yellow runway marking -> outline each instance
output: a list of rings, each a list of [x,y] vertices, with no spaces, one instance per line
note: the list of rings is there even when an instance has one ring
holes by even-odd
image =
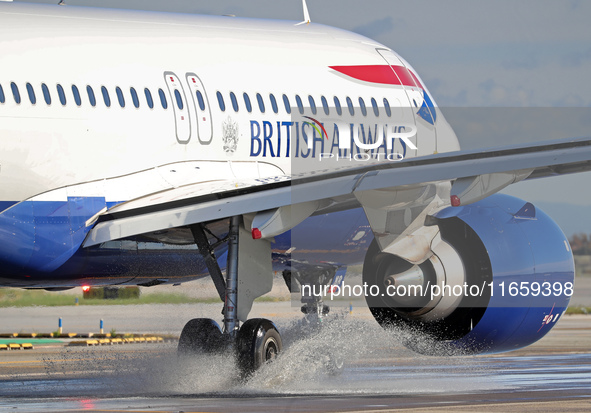
[[[8,361],[0,362],[0,365],[5,364],[16,364],[33,363],[40,363],[43,361],[39,360],[34,360],[30,361]]]
[[[94,409],[90,409],[86,410],[85,408],[85,411],[92,412],[97,412],[120,413],[168,413],[172,412],[170,410],[162,411],[148,410],[150,411],[138,410],[114,410]],[[213,412],[184,411],[182,412],[187,413],[211,413]],[[70,409],[68,410],[63,410],[66,411],[78,411],[81,409]]]

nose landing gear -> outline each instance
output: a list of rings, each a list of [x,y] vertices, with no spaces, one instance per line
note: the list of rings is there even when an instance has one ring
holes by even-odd
[[[346,272],[346,267],[326,266],[311,266],[299,264],[297,269],[287,270],[282,273],[287,286],[291,293],[300,292],[301,296],[300,300],[302,304],[301,311],[304,315],[301,326],[303,335],[308,338],[320,334],[330,312],[330,307],[323,302],[323,295],[332,288],[336,286],[341,287],[343,283]],[[323,364],[327,373],[331,375],[337,375],[341,373],[344,367],[344,357],[337,352],[327,349],[319,356],[324,359]]]

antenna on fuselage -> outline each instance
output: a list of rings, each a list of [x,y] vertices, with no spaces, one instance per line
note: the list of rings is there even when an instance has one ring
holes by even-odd
[[[307,5],[306,0],[302,0],[303,2],[304,21],[301,22],[295,25],[298,26],[304,24],[308,24],[311,22],[309,13]]]
[[[58,4],[58,5],[63,6],[65,6],[66,5],[65,0],[60,0]]]

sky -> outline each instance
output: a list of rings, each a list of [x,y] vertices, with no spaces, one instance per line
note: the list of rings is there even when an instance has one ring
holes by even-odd
[[[553,0],[476,2],[467,0],[428,1],[424,0],[307,0],[312,21],[358,32],[391,47],[412,64],[425,81],[440,106],[591,106],[591,82],[585,80],[591,71],[591,29],[589,23],[591,12],[591,2]],[[244,17],[274,18],[301,21],[303,17],[301,0],[219,0],[215,2],[199,0],[66,0],[66,4],[221,15],[228,14]],[[29,0],[28,2],[56,4],[58,0]]]
[[[475,1],[471,0],[307,0],[312,22],[330,25],[362,34],[389,46],[407,60],[417,71],[457,133],[463,148],[472,149],[570,137],[591,136],[591,23],[591,2],[582,0]],[[270,18],[303,21],[302,0],[140,0],[65,0],[68,5],[75,5],[218,15],[231,14],[241,17]],[[588,190],[591,172],[572,176],[520,183],[505,191],[533,202],[561,202],[579,206],[591,206],[591,195]],[[56,4],[58,0],[30,0],[27,2]],[[587,219],[585,232],[591,232],[591,220]]]

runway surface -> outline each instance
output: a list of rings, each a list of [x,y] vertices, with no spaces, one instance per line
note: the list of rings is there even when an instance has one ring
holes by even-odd
[[[483,411],[500,412],[591,411],[591,316],[566,316],[545,339],[526,349],[499,356],[457,357],[428,357],[415,354],[399,345],[400,333],[383,331],[362,308],[331,321],[321,333],[303,337],[296,312],[288,303],[257,304],[256,316],[264,316],[276,320],[287,346],[281,358],[264,368],[245,382],[235,374],[234,360],[227,356],[213,356],[206,359],[183,360],[176,357],[176,343],[150,344],[89,348],[54,346],[39,347],[34,350],[2,352],[0,356],[0,411],[23,412],[93,411],[237,412],[395,411]],[[329,353],[343,357],[346,363],[341,375],[331,375],[325,367]],[[164,320],[172,315],[174,308],[148,306],[136,311],[149,319],[153,310]],[[219,313],[219,306],[205,306],[203,315]],[[21,317],[34,319],[37,310],[21,311]],[[84,309],[79,309],[78,323],[85,322]],[[126,312],[134,320],[134,312],[127,308]],[[183,311],[176,308],[175,321]]]

